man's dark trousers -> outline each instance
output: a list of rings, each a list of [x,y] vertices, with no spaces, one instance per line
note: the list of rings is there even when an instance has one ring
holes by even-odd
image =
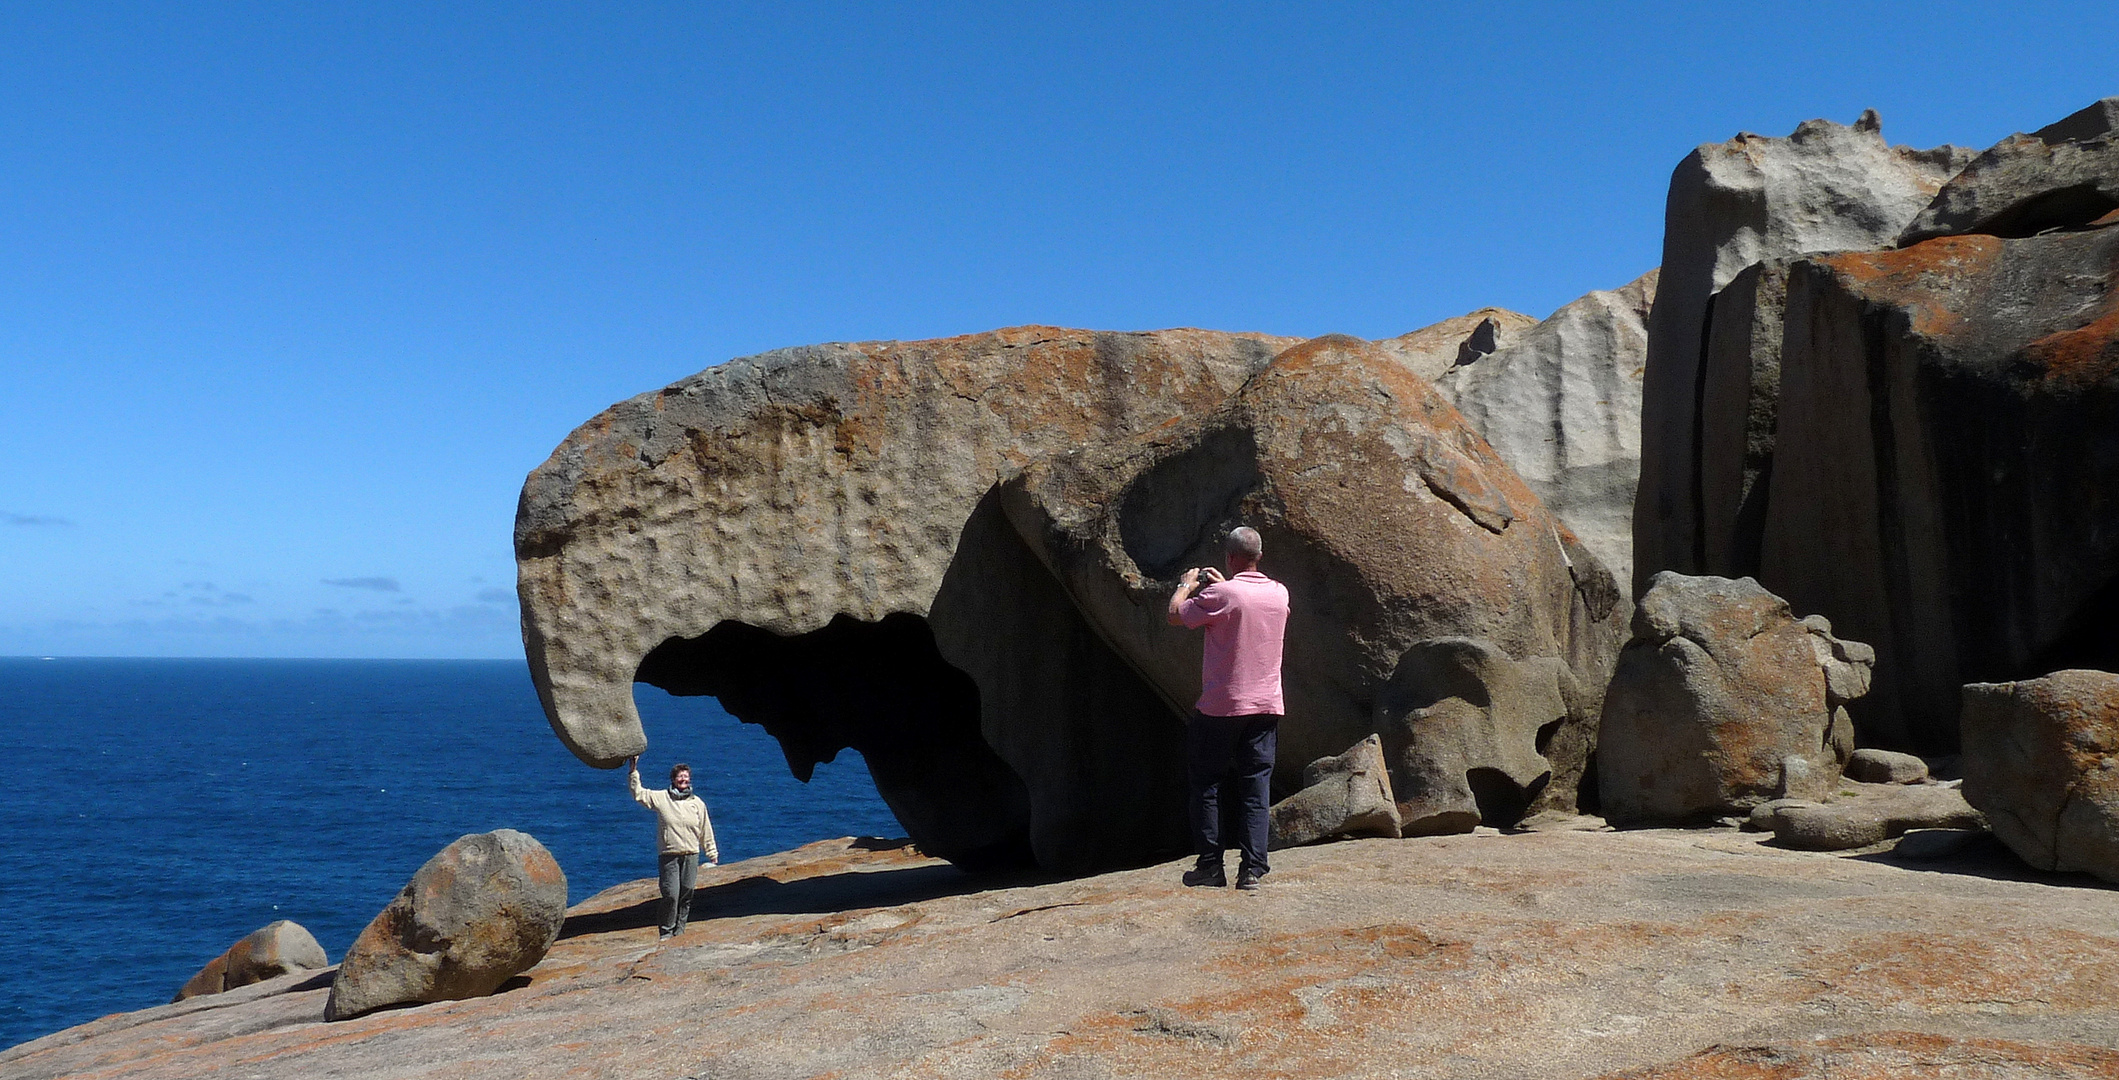
[[[1188,773],[1192,830],[1196,853],[1205,864],[1220,864],[1225,846],[1222,827],[1224,799],[1235,807],[1240,823],[1233,838],[1241,852],[1241,866],[1262,875],[1268,871],[1267,855],[1271,774],[1277,750],[1278,713],[1221,717],[1195,713],[1188,727]]]

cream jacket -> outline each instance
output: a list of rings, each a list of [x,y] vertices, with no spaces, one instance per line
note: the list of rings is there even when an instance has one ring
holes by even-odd
[[[655,811],[659,820],[659,853],[664,854],[698,853],[704,861],[718,862],[718,850],[706,806],[695,790],[692,798],[675,800],[668,791],[643,788],[637,770],[629,773],[630,790],[634,801]]]

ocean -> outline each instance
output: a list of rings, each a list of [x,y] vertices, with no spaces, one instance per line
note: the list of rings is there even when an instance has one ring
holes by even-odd
[[[334,961],[429,856],[461,835],[506,827],[528,832],[549,847],[567,874],[571,901],[655,871],[655,817],[629,799],[623,773],[582,765],[552,736],[521,661],[448,661],[0,658],[0,1049],[110,1013],[163,1004],[200,967],[255,928],[285,917],[308,927]],[[846,750],[805,785],[791,776],[776,742],[759,727],[734,720],[710,698],[679,698],[639,685],[635,692],[650,740],[642,780],[661,787],[672,762],[686,760],[711,811],[724,863],[842,835],[903,835],[856,752]]]

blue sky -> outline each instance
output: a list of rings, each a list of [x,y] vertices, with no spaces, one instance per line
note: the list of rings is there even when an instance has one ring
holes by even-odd
[[[1573,5],[699,5],[11,5],[0,9],[0,655],[519,656],[509,535],[519,483],[567,432],[605,406],[733,356],[815,341],[939,336],[1030,322],[1119,329],[1179,326],[1386,337],[1489,303],[1542,315],[1587,290],[1618,286],[1656,264],[1669,170],[1695,144],[1878,108],[1893,142],[1984,146],[2119,91],[2119,5],[1779,4]]]

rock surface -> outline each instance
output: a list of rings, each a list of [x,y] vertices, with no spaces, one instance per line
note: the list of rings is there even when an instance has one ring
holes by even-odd
[[[799,778],[849,746],[861,752],[883,796],[923,849],[973,865],[1099,866],[1183,848],[1181,715],[1101,640],[992,505],[992,491],[1034,460],[1119,439],[1216,407],[1293,340],[1188,330],[1130,334],[1023,327],[938,341],[819,345],[731,361],[660,391],[617,404],[579,429],[526,481],[515,535],[526,648],[549,719],[576,756],[607,768],[646,745],[631,696],[635,677],[678,694],[716,694],[731,713],[774,734]]]
[[[1368,836],[1398,837],[1401,823],[1378,736],[1371,735],[1341,755],[1319,759],[1303,769],[1301,790],[1271,807],[1270,848],[1277,850],[1329,839]]]
[[[568,888],[563,872],[544,846],[525,833],[504,829],[461,837],[433,856],[355,940],[336,971],[323,1018],[342,1021],[393,1005],[472,998],[489,994],[542,960],[563,926]]]
[[[842,841],[702,871],[696,918],[684,938],[655,941],[652,880],[615,887],[573,910],[562,938],[518,990],[319,1025],[325,994],[296,977],[107,1019],[0,1053],[0,1072],[13,1080],[283,1076],[508,1078],[615,1075],[773,1080],[820,1076],[992,1078],[1304,1076],[1391,1077],[1794,1076],[1839,1064],[1829,1075],[2110,1076],[2119,1042],[2119,891],[1989,863],[1848,859],[1786,851],[1722,831],[1481,833],[1423,840],[1365,840],[1281,852],[1262,892],[1181,888],[1178,863],[1064,882],[992,882],[904,850]]]
[[[1985,828],[1985,821],[1955,786],[1932,785],[1869,784],[1857,783],[1843,785],[1822,803],[1795,802],[1779,805],[1766,815],[1765,825],[1782,845],[1801,850],[1841,851],[1872,846],[1916,830],[1968,830]],[[1755,812],[1751,822],[1758,824],[1761,817]]]
[[[2040,679],[2000,684],[1972,684],[1963,688],[1964,791],[1968,800],[1988,815],[1994,834],[2029,864],[2044,869],[2088,871],[2108,881],[2119,882],[2119,674],[2069,669]]]
[[[2119,624],[2098,614],[2119,608],[2119,505],[2103,494],[2118,489],[2119,302],[2110,271],[2119,240],[2088,177],[2118,107],[2107,101],[2031,136],[2016,136],[1937,189],[1961,152],[1889,150],[1874,133],[1814,127],[1805,139],[1744,141],[1706,149],[1674,178],[1663,277],[1653,318],[1644,406],[1643,482],[1636,517],[1636,581],[1663,569],[1752,576],[1800,610],[1819,612],[1879,652],[1876,688],[1852,713],[1874,745],[1935,755],[1956,750],[1958,689],[1965,683],[2027,677],[2064,667],[2119,667]],[[1891,251],[1888,229],[1923,190],[1938,190],[1924,220],[1987,233],[1939,237]],[[2064,223],[2068,231],[2028,237],[1993,214]],[[1716,178],[1724,166],[1757,181],[1750,196]],[[1959,220],[1957,204],[1987,206]]]
[[[1599,697],[1623,620],[1614,580],[1434,389],[1365,341],[1328,335],[1282,352],[1223,407],[1136,438],[1036,463],[1000,492],[1007,518],[1096,630],[1180,714],[1198,697],[1200,636],[1166,623],[1166,602],[1184,568],[1220,561],[1220,540],[1234,524],[1249,523],[1264,537],[1263,570],[1287,585],[1294,599],[1282,668],[1288,713],[1278,736],[1282,766],[1333,754],[1371,734],[1381,734],[1399,802],[1417,802],[1441,789],[1462,794],[1491,823],[1511,823],[1531,808],[1572,808]]]
[[[1863,747],[1855,751],[1848,759],[1844,769],[1845,775],[1858,782],[1871,783],[1910,784],[1926,780],[1930,774],[1925,760],[1914,755]]]
[[[1873,655],[1862,643],[1839,640],[1822,619],[1795,620],[1787,603],[1748,579],[1689,577],[1666,571],[1657,575],[1633,614],[1633,637],[1622,653],[1605,700],[1598,745],[1599,789],[1604,814],[1617,824],[1675,824],[1745,812],[1773,798],[1821,799],[1837,785],[1844,756],[1853,746],[1845,704],[1867,690]]]
[[[1432,383],[1457,364],[1471,362],[1512,344],[1522,332],[1536,325],[1540,321],[1524,314],[1496,307],[1485,307],[1396,337],[1375,342],[1377,347]]]
[[[1656,270],[1621,288],[1591,293],[1563,307],[1541,323],[1516,331],[1490,352],[1457,364],[1430,380],[1538,496],[1624,584],[1632,582],[1633,504],[1639,477],[1641,388],[1646,363],[1647,323],[1656,292]]]
[[[1932,203],[1897,238],[1900,247],[1943,236],[1977,233],[2006,237],[2032,236],[2047,230],[2083,226],[2119,208],[2119,98],[2106,98],[2033,134],[2016,134],[1983,152],[1940,189]]]
[[[1903,250],[1808,259],[1791,266],[1776,449],[1768,505],[1762,517],[1760,580],[1802,610],[1817,611],[1879,651],[1876,690],[1857,718],[1873,744],[1936,754],[1955,750],[1958,689],[1963,683],[2119,662],[2119,632],[2108,617],[2119,597],[2119,470],[2119,304],[2110,268],[2119,256],[2119,228],[2017,239],[1972,236],[1935,239]]]
[[[1710,378],[1704,355],[1711,301],[1748,268],[1765,261],[1810,253],[1876,249],[1890,244],[1972,155],[1951,145],[1920,151],[1886,144],[1872,112],[1851,127],[1823,120],[1806,121],[1784,139],[1741,134],[1729,142],[1702,145],[1676,167],[1670,182],[1657,302],[1650,317],[1643,393],[1641,482],[1634,514],[1635,594],[1660,570],[1741,575],[1742,569],[1705,561],[1706,534],[1727,525],[1703,518],[1700,442],[1702,387]],[[1725,399],[1741,407],[1718,423],[1745,432],[1744,414],[1769,407],[1774,381],[1770,364],[1756,371],[1713,375],[1747,391]],[[1742,467],[1744,453],[1740,448],[1715,460]],[[1766,400],[1752,406],[1753,385]]]
[[[179,989],[174,1000],[181,1001],[198,996],[216,994],[299,971],[311,971],[329,966],[328,956],[308,930],[289,920],[277,920],[241,939],[205,966]]]

